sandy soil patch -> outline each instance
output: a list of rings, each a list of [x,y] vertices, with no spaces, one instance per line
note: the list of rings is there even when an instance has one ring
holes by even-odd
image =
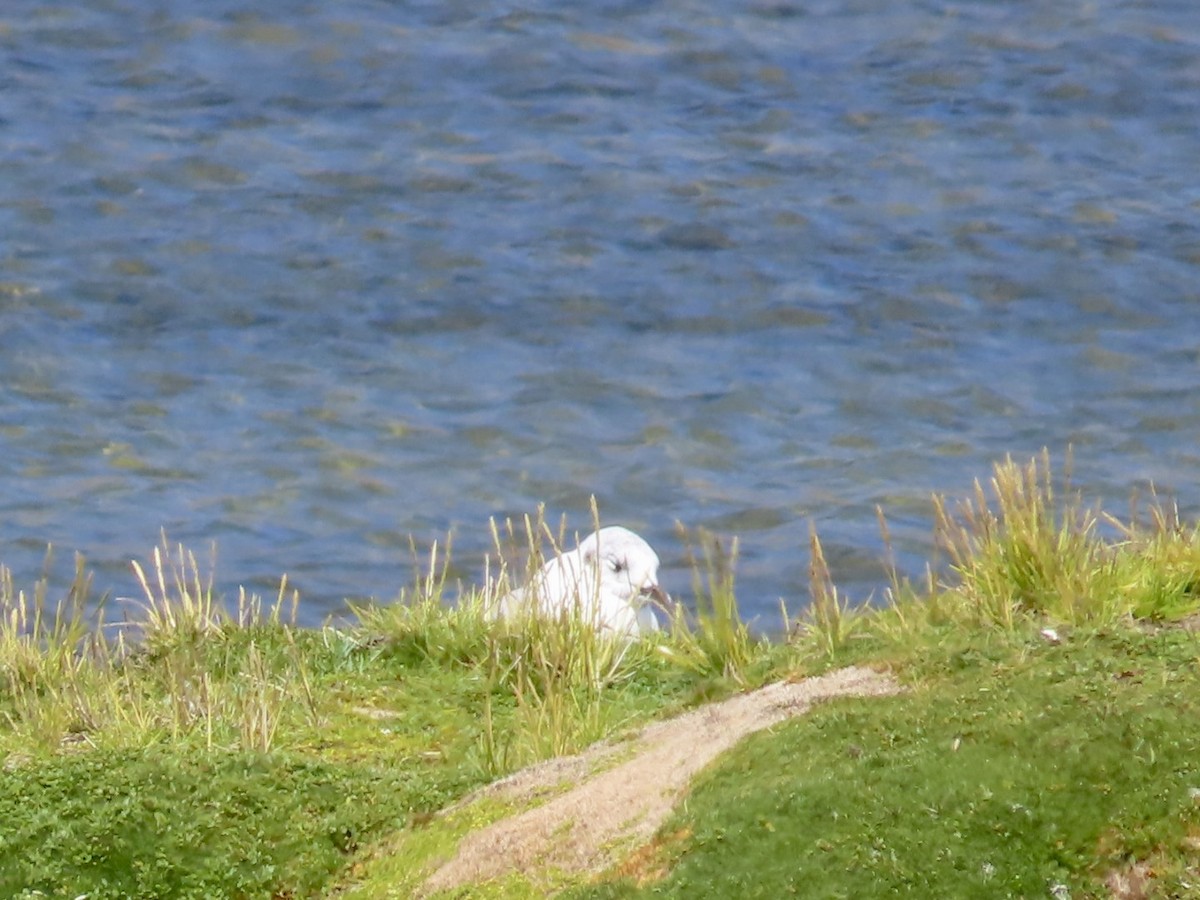
[[[540,805],[471,833],[461,842],[456,856],[436,871],[423,885],[425,894],[480,882],[514,871],[529,874],[544,869],[583,873],[602,870],[618,861],[614,856],[650,839],[685,792],[694,776],[720,754],[747,735],[808,711],[815,702],[838,696],[877,696],[896,693],[900,686],[888,676],[864,668],[852,667],[796,682],[780,682],[646,726],[629,742],[599,745],[580,754],[543,763],[487,787],[483,793],[521,802],[558,789],[564,782],[579,781],[578,785]],[[603,764],[617,755],[623,760],[607,769]]]

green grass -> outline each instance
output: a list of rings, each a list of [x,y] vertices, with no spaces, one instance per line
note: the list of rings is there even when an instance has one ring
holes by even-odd
[[[747,740],[712,770],[653,844],[595,883],[570,888],[577,896],[1046,897],[1063,884],[1073,898],[1111,896],[1104,883],[1114,872],[1153,871],[1151,897],[1200,897],[1200,649],[1193,634],[1177,625],[1200,611],[1200,531],[1161,501],[1124,522],[1085,505],[1042,456],[1026,465],[1005,461],[961,503],[935,498],[935,534],[949,564],[917,586],[896,575],[881,609],[858,608],[838,591],[815,532],[809,541],[812,604],[799,619],[784,613],[779,640],[752,637],[738,614],[733,570],[737,546],[700,533],[693,562],[694,615],[679,609],[664,632],[628,645],[567,621],[493,622],[488,611],[524,558],[530,568],[562,541],[537,517],[495,532],[497,552],[482,586],[449,590],[449,548],[434,547],[395,602],[359,607],[347,625],[295,628],[296,595],[283,583],[269,604],[242,592],[228,612],[192,553],[164,543],[138,572],[146,598],[140,621],[117,629],[89,618],[95,602],[84,562],[61,592],[43,582],[24,592],[0,569],[0,896],[119,897],[408,897],[430,862],[451,852],[460,836],[508,811],[489,802],[434,816],[473,789],[531,761],[574,750],[652,718],[780,676],[799,676],[854,662],[890,669],[910,690],[899,698],[829,703],[802,719]],[[521,896],[516,883],[493,889],[495,896]]]
[[[1009,459],[997,466],[990,484],[992,499],[978,481],[972,496],[953,507],[942,497],[935,498],[936,536],[949,557],[955,578],[946,592],[961,613],[968,613],[974,624],[1010,628],[1028,614],[1040,615],[1049,621],[1101,625],[1133,617],[1158,621],[1182,618],[1200,606],[1200,527],[1179,522],[1176,507],[1155,502],[1149,510],[1149,521],[1122,521],[1098,509],[1085,506],[1080,495],[1067,484],[1057,490],[1049,457],[1045,452],[1022,467]],[[1117,535],[1111,540],[1100,536],[1104,527]]]
[[[184,898],[312,896],[321,890],[362,845],[405,824],[410,807],[438,805],[454,795],[459,785],[432,783],[410,767],[325,764],[289,754],[181,754],[172,748],[143,751],[97,751],[78,753],[4,774],[0,810],[6,859],[0,866],[0,896],[86,896],[92,900],[135,896]]]
[[[629,879],[575,892],[572,897],[1047,897],[1061,884],[1074,897],[1110,897],[1103,881],[1138,860],[1151,862],[1161,897],[1200,896],[1200,639],[1177,629],[1152,633],[1124,629],[1076,634],[1056,646],[1035,634],[979,636],[943,656],[914,665],[914,689],[896,700],[834,702],[774,732],[748,738],[699,784],[682,812],[662,832],[675,837],[646,870],[669,869],[666,878],[640,889]]]
[[[360,608],[347,626],[300,630],[293,625],[296,598],[283,583],[272,605],[242,593],[234,610],[226,612],[192,553],[163,543],[146,566],[135,567],[147,599],[137,627],[96,627],[84,617],[94,599],[82,559],[75,580],[57,597],[45,581],[22,593],[0,572],[0,896],[179,897],[315,897],[392,869],[397,836],[425,830],[434,838],[447,830],[430,822],[432,814],[472,789],[529,762],[574,750],[626,727],[734,687],[726,682],[719,638],[703,638],[711,650],[705,661],[681,667],[661,641],[617,642],[571,621],[494,623],[485,611],[507,584],[503,578],[446,602],[446,558],[437,550],[395,603]],[[403,859],[411,872],[441,844],[407,840]],[[681,620],[665,641],[701,641]]]

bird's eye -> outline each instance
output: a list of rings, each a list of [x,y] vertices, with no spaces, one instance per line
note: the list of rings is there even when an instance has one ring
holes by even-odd
[[[623,560],[615,559],[610,561],[610,566],[613,572],[618,574],[625,571],[627,568],[627,563]]]

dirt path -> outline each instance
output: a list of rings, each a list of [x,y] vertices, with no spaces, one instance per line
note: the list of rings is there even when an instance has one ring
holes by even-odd
[[[896,693],[900,688],[891,678],[868,669],[852,667],[797,682],[781,682],[647,726],[628,743],[599,745],[575,756],[550,761],[524,770],[485,789],[486,795],[526,802],[569,781],[579,781],[577,786],[539,806],[497,822],[464,838],[456,855],[425,882],[425,893],[488,880],[512,871],[531,873],[546,868],[569,872],[598,871],[615,863],[614,844],[625,850],[650,839],[686,791],[694,775],[745,736],[807,711],[817,701],[840,696],[875,696]],[[605,761],[618,754],[628,759],[597,773]]]

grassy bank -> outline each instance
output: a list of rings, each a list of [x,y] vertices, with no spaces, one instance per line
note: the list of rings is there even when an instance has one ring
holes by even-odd
[[[698,784],[685,809],[664,827],[662,844],[628,870],[570,895],[574,897],[1058,897],[1200,897],[1200,671],[1195,637],[1175,630],[1154,634],[1105,629],[1074,632],[1070,640],[1050,645],[1036,632],[962,641],[942,657],[914,664],[915,690],[888,702],[844,701],[828,705],[773,732],[749,737]]]
[[[445,554],[435,549],[396,603],[357,609],[348,623],[314,630],[293,627],[296,599],[285,586],[267,603],[243,595],[229,613],[214,598],[208,573],[182,548],[163,546],[141,568],[146,603],[137,623],[96,627],[85,565],[61,595],[45,584],[23,593],[0,574],[0,896],[205,897],[411,896],[430,862],[449,854],[461,834],[507,811],[486,803],[433,817],[474,788],[536,760],[575,750],[646,720],[779,677],[798,677],[854,661],[892,670],[909,688],[899,699],[831,702],[810,715],[745,742],[702,779],[684,810],[622,868],[561,885],[578,896],[1200,896],[1200,645],[1186,625],[1200,608],[1200,534],[1161,503],[1124,522],[1088,507],[1054,480],[1045,457],[1024,465],[1005,463],[960,504],[936,498],[934,528],[950,567],[916,586],[895,577],[885,604],[854,610],[835,588],[815,533],[811,542],[813,605],[773,642],[754,639],[737,617],[730,559],[702,538],[694,586],[699,615],[677,615],[668,632],[627,645],[566,623],[493,624],[484,613],[522,558],[536,564],[549,531],[532,521],[515,550],[512,532],[499,533],[492,577],[448,601]],[[469,895],[533,895],[519,878]]]

